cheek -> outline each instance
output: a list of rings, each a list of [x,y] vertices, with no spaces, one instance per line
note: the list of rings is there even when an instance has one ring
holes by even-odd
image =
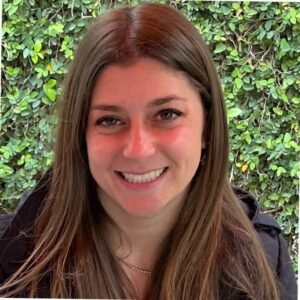
[[[114,149],[116,149],[116,142],[114,142],[110,139],[102,138],[104,137],[97,134],[91,134],[86,136],[87,149],[89,164],[92,169],[95,165],[99,166],[109,164],[111,158],[113,157],[114,153]]]
[[[169,154],[174,158],[179,161],[188,161],[190,165],[194,161],[196,165],[200,159],[201,151],[202,130],[197,129],[193,129],[193,127],[189,127],[187,128],[182,128],[174,130],[164,135],[161,139],[163,142],[164,148],[168,150]]]

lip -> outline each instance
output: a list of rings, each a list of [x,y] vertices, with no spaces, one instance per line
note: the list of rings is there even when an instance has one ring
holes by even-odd
[[[120,171],[115,171],[115,173],[118,179],[122,184],[124,186],[129,189],[134,190],[146,190],[154,187],[159,184],[161,180],[165,177],[167,173],[169,168],[167,167],[166,166],[164,170],[162,173],[159,177],[154,180],[150,182],[140,183],[135,183],[129,182],[126,180],[125,180]],[[151,169],[153,170],[142,172],[128,172],[136,175],[140,175],[145,174],[158,169]]]

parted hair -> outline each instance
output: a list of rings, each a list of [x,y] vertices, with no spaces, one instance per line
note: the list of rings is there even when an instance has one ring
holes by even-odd
[[[49,190],[34,226],[35,237],[33,251],[19,269],[0,289],[0,295],[14,296],[23,290],[28,290],[29,296],[39,296],[39,286],[44,277],[49,279],[49,296],[57,298],[137,298],[134,288],[120,266],[118,259],[108,243],[104,225],[109,219],[97,198],[96,185],[89,171],[85,135],[91,96],[97,78],[103,69],[110,64],[130,64],[140,57],[151,58],[173,69],[183,72],[198,91],[205,110],[205,134],[206,140],[205,163],[199,165],[178,219],[162,245],[153,270],[149,287],[145,294],[145,299],[200,299],[204,300],[231,299],[276,300],[280,299],[276,280],[254,229],[235,195],[227,178],[229,141],[226,112],[221,85],[210,52],[195,27],[176,10],[166,5],[145,3],[137,6],[114,9],[97,18],[87,31],[79,45],[64,84],[60,108],[53,166]]]

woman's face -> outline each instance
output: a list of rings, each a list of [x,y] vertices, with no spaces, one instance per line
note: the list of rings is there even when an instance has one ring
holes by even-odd
[[[181,206],[187,193],[191,181],[199,165],[201,154],[201,148],[206,147],[203,139],[204,119],[204,112],[200,97],[197,91],[190,83],[183,73],[175,71],[152,59],[141,58],[134,63],[126,66],[117,64],[106,67],[98,78],[92,94],[91,102],[86,133],[86,139],[90,171],[98,186],[98,194],[101,202],[106,210],[114,211],[118,210],[134,216],[145,217],[153,216],[171,208]]]

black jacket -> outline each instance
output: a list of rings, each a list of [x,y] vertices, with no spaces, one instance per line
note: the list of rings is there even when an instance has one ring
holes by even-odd
[[[0,285],[17,270],[20,265],[29,254],[33,246],[31,233],[33,232],[27,229],[32,227],[40,206],[47,190],[47,185],[42,182],[36,189],[31,192],[27,192],[21,200],[15,214],[0,216]],[[281,296],[281,300],[297,300],[297,289],[296,282],[286,244],[280,234],[280,228],[277,222],[271,217],[260,212],[258,206],[256,199],[242,189],[235,188],[236,194],[241,201],[242,206],[249,217],[261,240],[273,270],[277,273],[280,282]],[[49,292],[48,283],[41,285],[40,293],[40,297],[49,297]],[[26,297],[26,293],[19,296]]]

